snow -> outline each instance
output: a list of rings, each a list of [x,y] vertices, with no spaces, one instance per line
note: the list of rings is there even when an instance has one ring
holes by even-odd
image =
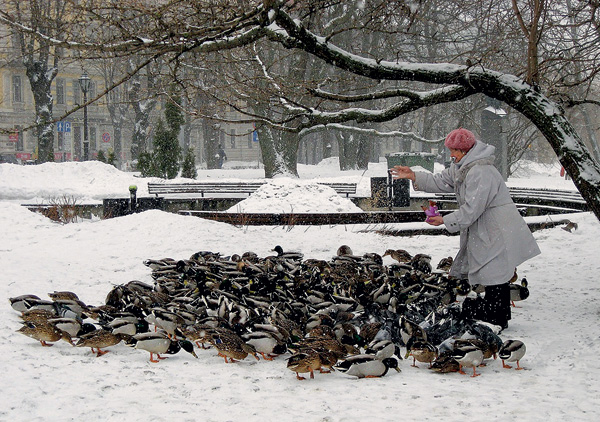
[[[197,251],[208,250],[228,255],[252,250],[261,256],[271,255],[274,245],[304,253],[305,258],[330,259],[340,245],[347,244],[358,254],[403,248],[412,253],[429,253],[434,263],[457,252],[458,237],[427,236],[383,237],[358,225],[275,227],[241,227],[158,211],[150,211],[118,218],[60,225],[19,205],[73,194],[83,203],[96,203],[105,197],[127,197],[129,184],[137,184],[140,196],[147,194],[145,183],[156,179],[142,179],[97,162],[80,163],[52,163],[36,166],[0,165],[0,260],[3,303],[0,351],[4,376],[0,382],[0,420],[13,421],[117,420],[138,421],[204,420],[209,421],[351,421],[442,420],[446,421],[563,420],[595,420],[600,404],[600,362],[596,356],[600,341],[598,273],[600,266],[597,249],[600,225],[591,212],[541,218],[552,220],[567,218],[579,225],[572,233],[558,227],[534,232],[543,254],[519,266],[519,275],[527,277],[532,295],[513,309],[513,318],[501,338],[523,340],[528,350],[521,363],[523,371],[503,369],[499,359],[477,370],[483,375],[474,379],[457,373],[439,374],[428,370],[424,364],[415,369],[407,359],[400,362],[401,373],[392,372],[380,379],[356,379],[341,373],[315,374],[315,378],[300,381],[286,367],[286,354],[271,361],[248,359],[228,365],[212,349],[196,351],[198,360],[184,352],[157,363],[148,362],[148,353],[119,345],[107,349],[111,352],[98,358],[87,349],[74,348],[62,341],[49,348],[15,331],[20,327],[18,313],[11,308],[7,298],[31,293],[46,299],[49,291],[74,290],[87,305],[102,305],[112,286],[134,280],[152,283],[151,272],[142,262],[149,258],[188,258]],[[281,211],[335,211],[347,200],[339,196],[340,205],[330,205],[331,192],[314,193],[315,181],[358,182],[359,194],[368,196],[369,178],[386,176],[386,162],[372,164],[367,171],[340,172],[333,158],[317,166],[299,166],[300,179],[278,178],[265,187],[260,200],[247,199],[248,210]],[[574,189],[573,184],[559,176],[560,167],[529,165],[520,170],[519,177],[510,179],[508,185]],[[199,170],[198,179],[240,180],[265,178],[261,169]],[[280,200],[288,187],[288,202]]]

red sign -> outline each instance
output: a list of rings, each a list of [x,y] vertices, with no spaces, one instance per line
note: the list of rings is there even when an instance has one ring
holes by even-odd
[[[18,142],[19,138],[19,134],[18,132],[14,132],[9,134],[9,142]]]
[[[32,155],[31,153],[16,153],[16,157],[19,159],[24,160],[30,160]]]
[[[105,132],[104,134],[103,132],[102,138],[103,142],[107,143],[111,141],[110,140],[111,138],[109,133]]]

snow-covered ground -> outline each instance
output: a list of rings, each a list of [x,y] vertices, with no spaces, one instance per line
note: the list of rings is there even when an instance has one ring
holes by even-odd
[[[101,305],[113,286],[135,280],[151,283],[150,270],[142,261],[151,258],[188,258],[197,251],[208,250],[228,255],[252,250],[261,256],[271,255],[274,245],[304,253],[305,258],[331,259],[340,245],[349,244],[357,255],[401,248],[410,252],[430,254],[434,263],[457,252],[458,238],[437,236],[389,237],[362,231],[363,226],[234,227],[226,224],[152,210],[119,218],[60,225],[29,211],[20,203],[41,203],[65,196],[77,198],[79,203],[97,203],[108,197],[127,197],[129,184],[138,185],[138,196],[147,196],[146,180],[97,162],[48,164],[34,166],[0,165],[0,287],[4,301],[0,313],[3,323],[0,331],[3,378],[0,382],[0,420],[17,421],[123,420],[130,421],[271,421],[380,421],[414,420],[483,421],[519,419],[525,421],[596,420],[600,402],[600,362],[596,356],[600,343],[600,289],[597,284],[600,265],[597,248],[600,235],[600,223],[590,212],[564,216],[579,225],[571,233],[558,227],[534,232],[543,254],[523,264],[518,271],[530,281],[531,297],[513,309],[513,318],[502,339],[521,339],[528,347],[522,362],[523,371],[503,369],[499,359],[477,370],[483,375],[474,379],[457,373],[439,374],[402,360],[400,373],[393,372],[382,378],[358,380],[338,372],[315,375],[315,379],[300,381],[286,367],[286,354],[271,361],[249,359],[228,365],[212,349],[196,351],[198,360],[184,352],[157,363],[149,362],[147,353],[121,345],[110,347],[110,353],[98,358],[87,349],[74,348],[62,341],[47,349],[38,342],[15,332],[20,326],[18,313],[11,308],[7,298],[29,293],[45,298],[50,291],[73,290],[87,305]],[[339,172],[333,159],[316,166],[299,166],[301,181],[277,178],[278,193],[288,184],[289,202],[281,202],[281,194],[245,200],[251,210],[282,211],[282,203],[299,212],[341,211],[355,206],[341,196],[333,209],[326,197],[300,185],[318,181],[357,182],[359,195],[369,196],[370,178],[386,176],[386,163],[372,164],[368,171]],[[570,189],[575,186],[559,176],[559,167],[531,165],[508,185]],[[199,170],[198,179],[238,180],[264,177],[261,169]]]

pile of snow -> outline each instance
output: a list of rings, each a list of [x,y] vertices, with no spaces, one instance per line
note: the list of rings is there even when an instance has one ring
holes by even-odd
[[[288,178],[277,178],[263,185],[246,199],[227,210],[231,213],[243,212],[250,213],[269,212],[274,213],[349,213],[364,212],[349,199],[340,195],[331,187],[317,183]]]

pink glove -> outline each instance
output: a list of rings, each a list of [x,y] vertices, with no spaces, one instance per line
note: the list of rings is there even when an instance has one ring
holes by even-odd
[[[431,200],[429,201],[429,205],[428,207],[422,206],[422,209],[424,210],[426,217],[427,215],[426,222],[430,221],[430,217],[439,216],[440,216],[436,202]]]

